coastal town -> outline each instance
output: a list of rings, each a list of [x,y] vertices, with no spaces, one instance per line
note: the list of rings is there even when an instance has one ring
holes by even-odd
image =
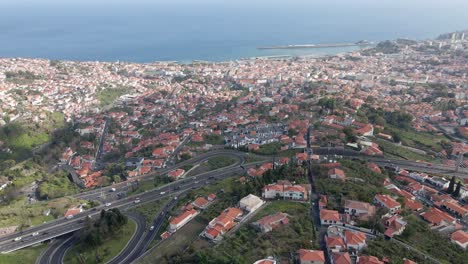
[[[18,216],[18,225],[0,219],[0,236],[12,236],[17,232],[64,218],[70,221],[89,221],[79,219],[99,208],[108,211],[118,203],[134,206],[137,213],[144,215],[155,201],[145,199],[154,194],[161,203],[151,217],[147,217],[151,248],[134,259],[135,263],[225,263],[279,264],[284,263],[378,264],[383,263],[462,263],[468,259],[468,61],[468,41],[465,32],[456,32],[434,40],[418,41],[403,39],[382,42],[370,48],[329,57],[262,58],[215,63],[195,62],[188,64],[161,62],[141,64],[126,62],[79,62],[38,59],[0,59],[0,189],[4,204],[27,203],[22,208],[41,206],[38,215]],[[51,207],[50,201],[71,197],[64,208]],[[64,127],[49,128],[51,120],[59,121]],[[39,166],[46,168],[44,173],[28,173]]]

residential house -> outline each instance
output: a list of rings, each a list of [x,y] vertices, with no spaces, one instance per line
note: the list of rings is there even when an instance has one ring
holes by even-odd
[[[331,210],[324,209],[320,210],[320,220],[322,225],[341,224],[342,224],[338,211],[332,210]]]
[[[328,171],[328,177],[334,179],[345,180],[346,178],[346,176],[343,170],[336,168],[334,168]]]
[[[331,263],[334,264],[353,264],[353,263],[348,252],[332,252],[331,257]]]
[[[195,208],[202,209],[202,210],[207,208],[210,202],[206,199],[203,197],[199,197],[193,202],[192,203],[192,204]]]
[[[443,178],[435,176],[431,177],[428,177],[426,180],[426,181],[437,188],[442,189],[447,189],[449,185],[449,181]]]
[[[326,236],[325,239],[327,249],[332,252],[342,252],[346,251],[346,245],[343,238],[340,236]]]
[[[222,235],[223,235],[230,230],[236,225],[236,221],[242,214],[242,210],[232,207],[225,210],[217,217],[212,220],[208,225],[203,233],[204,236],[209,239],[214,241],[218,241],[222,239]]]
[[[357,251],[359,251],[365,247],[366,245],[366,236],[364,233],[357,231],[353,231],[345,230],[344,234],[345,240],[346,245],[348,249],[353,249]]]
[[[269,257],[265,259],[258,260],[252,264],[277,264],[276,260],[272,257]]]
[[[385,235],[387,237],[391,238],[396,235],[401,235],[405,228],[407,224],[407,222],[400,216],[396,214],[388,218],[384,216],[384,224],[386,228]]]
[[[266,201],[264,201],[258,197],[252,194],[249,194],[249,195],[241,199],[239,203],[239,208],[246,211],[250,213],[255,211],[262,206],[265,202]]]
[[[191,209],[193,210],[188,210],[177,216],[172,218],[170,221],[169,226],[169,231],[172,233],[176,232],[179,229],[195,217],[199,212],[195,210]]]
[[[281,198],[295,200],[307,200],[309,193],[305,187],[301,185],[293,185],[286,181],[281,184],[278,183],[266,185],[262,190],[262,197],[265,199],[270,199]]]
[[[181,169],[177,169],[170,171],[168,174],[168,176],[176,180],[183,176],[185,174],[185,170]]]
[[[372,205],[368,203],[358,201],[350,200],[345,200],[344,209],[345,214],[347,214],[351,216],[356,217],[360,220],[366,221],[367,220],[371,217],[375,215],[376,210],[375,206]]]
[[[393,214],[397,212],[401,209],[401,205],[398,202],[388,195],[377,194],[374,198],[374,202],[379,205],[389,210],[390,213]]]
[[[468,232],[462,231],[463,230],[459,230],[453,233],[452,233],[450,238],[452,242],[456,244],[465,250],[467,250],[468,248]]]
[[[384,262],[379,260],[377,257],[373,256],[359,256],[358,259],[357,264],[385,264]]]
[[[299,249],[297,252],[298,256],[298,260],[299,264],[323,264],[325,263],[325,259],[324,252],[319,250],[318,250]]]
[[[464,218],[464,217],[468,216],[468,208],[459,205],[457,201],[452,199],[447,199],[449,200],[445,200],[441,203],[434,203],[441,206],[440,207],[444,209],[454,215],[460,218]]]
[[[256,221],[256,222],[252,223],[253,226],[262,232],[265,233],[272,231],[275,228],[281,225],[285,225],[289,223],[288,215],[284,213],[278,212],[278,213],[271,215],[266,216]]]
[[[432,207],[429,210],[421,214],[421,217],[426,221],[433,227],[449,226],[455,224],[456,220],[455,218],[444,212],[436,208]]]

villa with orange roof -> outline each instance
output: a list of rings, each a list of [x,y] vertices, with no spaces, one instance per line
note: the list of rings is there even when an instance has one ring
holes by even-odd
[[[299,264],[323,264],[325,263],[325,259],[324,252],[320,250],[299,249],[297,252]]]
[[[388,195],[377,194],[374,198],[374,201],[376,204],[388,209],[391,214],[393,214],[397,212],[401,209],[401,205],[398,202]]]
[[[172,218],[169,223],[169,231],[172,233],[176,232],[176,231],[182,227],[191,220],[197,215],[199,214],[199,212],[195,210],[191,209],[193,210],[188,210],[177,216]]]
[[[353,263],[348,252],[332,252],[331,257],[331,263],[334,264],[351,264]]]
[[[359,256],[358,259],[357,264],[385,264],[384,262],[379,260],[377,257],[373,256]]]
[[[368,203],[358,201],[350,200],[345,200],[344,209],[345,214],[347,214],[351,216],[356,217],[361,220],[367,220],[371,217],[375,215],[376,210],[375,206],[372,205]]]
[[[301,185],[293,185],[288,182],[283,182],[283,184],[278,184],[280,183],[266,185],[262,190],[262,197],[265,199],[269,199],[282,198],[294,200],[307,200],[309,195],[309,191],[305,187]]]
[[[456,219],[448,214],[436,208],[432,207],[429,210],[421,214],[421,217],[426,221],[433,227],[450,226],[454,224]]]
[[[174,179],[177,179],[184,175],[185,171],[186,170],[180,169],[175,169],[177,170],[173,170],[168,173],[168,176]]]
[[[342,252],[346,251],[346,245],[343,238],[340,236],[325,236],[325,241],[327,249],[332,252]]]
[[[241,209],[236,208],[233,207],[226,209],[217,217],[212,220],[208,225],[202,234],[207,238],[214,241],[218,241],[222,239],[222,235],[223,235],[234,227],[237,223],[237,219],[243,214]]]
[[[357,231],[353,231],[345,230],[344,234],[345,240],[346,245],[348,249],[353,249],[357,251],[361,250],[362,249],[366,246],[366,236],[364,233]]]
[[[328,177],[334,179],[346,180],[346,176],[343,170],[336,168],[334,168],[328,171]]]
[[[324,209],[320,210],[320,220],[322,225],[341,224],[342,224],[338,211],[332,210],[331,210]]]
[[[468,248],[468,232],[462,231],[463,230],[459,230],[453,233],[452,233],[450,238],[452,242],[456,244],[465,250],[467,250]]]
[[[284,213],[278,212],[278,213],[270,215],[268,215],[256,221],[256,222],[252,223],[253,226],[262,232],[265,233],[269,232],[281,225],[285,225],[289,223],[288,215]]]

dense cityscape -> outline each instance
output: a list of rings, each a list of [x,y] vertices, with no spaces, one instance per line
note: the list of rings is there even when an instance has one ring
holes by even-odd
[[[454,32],[426,41],[402,39],[387,41],[354,52],[324,57],[268,57],[215,63],[198,61],[193,63],[161,62],[140,64],[127,62],[85,62],[19,58],[0,58],[0,246],[0,263],[10,263],[21,254],[29,258],[23,263],[300,263],[368,264],[391,263],[466,263],[468,256],[468,50],[468,32]]]

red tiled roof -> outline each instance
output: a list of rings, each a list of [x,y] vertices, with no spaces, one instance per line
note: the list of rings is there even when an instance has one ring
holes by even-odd
[[[332,210],[323,209],[321,210],[320,211],[320,219],[323,220],[331,221],[335,221],[339,222],[340,220],[339,214],[338,211]]]
[[[452,223],[456,219],[446,213],[436,208],[432,207],[429,210],[421,214],[421,217],[428,222],[434,225],[440,225],[442,221],[444,221],[448,223]]]
[[[345,232],[345,240],[347,245],[357,245],[365,243],[366,239],[366,237],[364,233],[360,232],[354,232],[347,230]]]
[[[341,253],[343,252],[336,252],[332,253],[332,256],[335,264],[352,264],[352,262],[349,253],[347,252]]]
[[[463,244],[468,243],[468,232],[465,232],[461,230],[460,230],[451,234],[451,239],[460,243],[461,244]]]
[[[299,249],[297,252],[299,256],[300,261],[303,262],[310,261],[308,262],[316,261],[325,262],[324,252],[319,250],[315,250]]]
[[[185,211],[181,214],[177,216],[172,218],[170,222],[171,225],[177,225],[183,221],[187,218],[192,216],[193,215],[197,214],[197,211],[192,209],[192,210]]]
[[[360,256],[358,262],[358,264],[384,264],[384,262],[379,260],[377,257],[371,256]]]
[[[395,208],[401,205],[400,204],[388,195],[377,194],[375,197],[375,198],[385,205],[385,207],[390,208],[390,209]]]

